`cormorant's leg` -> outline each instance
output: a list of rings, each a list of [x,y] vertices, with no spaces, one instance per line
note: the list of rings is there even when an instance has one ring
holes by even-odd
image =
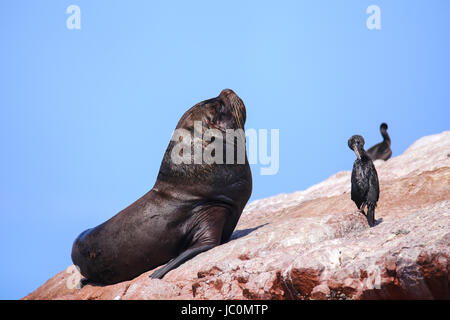
[[[363,202],[360,207],[359,210],[359,212],[363,214],[365,216],[367,216],[364,210],[366,206],[366,202]]]
[[[208,250],[220,244],[221,242],[222,232],[227,216],[227,210],[223,207],[209,207],[198,213],[196,218],[193,222],[193,228],[190,235],[191,241],[186,250],[170,261],[163,267],[151,274],[150,277],[154,279],[161,279],[164,275],[200,253]]]
[[[366,218],[367,218],[368,223],[370,227],[374,227],[375,225],[375,216],[374,218],[375,212],[375,205],[369,204],[368,206],[368,210]]]

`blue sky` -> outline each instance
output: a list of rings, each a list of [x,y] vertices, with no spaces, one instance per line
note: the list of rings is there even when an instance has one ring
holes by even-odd
[[[218,95],[223,88],[232,88],[244,101],[247,108],[247,128],[280,130],[279,172],[271,176],[259,175],[260,165],[252,165],[254,186],[252,200],[304,189],[341,170],[351,170],[354,154],[347,148],[347,139],[353,134],[363,134],[367,147],[382,140],[378,130],[380,122],[388,122],[394,156],[400,155],[417,138],[449,129],[450,21],[450,2],[446,0],[418,1],[382,1],[376,0],[314,1],[32,1],[2,0],[0,4],[0,217],[1,257],[0,272],[0,299],[16,299],[22,297],[71,264],[70,255],[72,242],[79,233],[104,221],[140,197],[153,186],[165,148],[180,116],[195,103]],[[73,3],[81,8],[81,30],[68,30],[66,8]],[[381,30],[368,30],[366,8],[373,3],[381,8]]]

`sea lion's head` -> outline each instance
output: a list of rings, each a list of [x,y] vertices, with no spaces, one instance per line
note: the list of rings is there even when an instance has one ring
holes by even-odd
[[[228,178],[241,175],[229,172],[234,171],[247,173],[248,165],[245,144],[245,134],[244,127],[246,119],[246,111],[244,103],[235,92],[229,89],[224,89],[217,97],[200,102],[187,110],[179,120],[163,159],[157,180],[171,180],[176,179],[177,183],[187,182],[192,183],[193,179],[215,183],[223,183]]]
[[[191,131],[193,131],[195,121],[201,121],[204,129],[217,129],[223,132],[227,129],[244,129],[244,125],[246,120],[246,112],[244,103],[234,91],[230,89],[224,89],[217,97],[200,102],[195,105],[187,111],[184,114],[178,123],[177,128],[182,128]]]

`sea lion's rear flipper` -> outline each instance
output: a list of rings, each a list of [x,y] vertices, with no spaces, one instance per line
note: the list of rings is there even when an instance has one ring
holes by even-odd
[[[170,261],[163,267],[151,274],[150,277],[154,279],[161,279],[168,272],[176,268],[188,260],[194,257],[200,253],[208,250],[220,244],[221,242],[222,234],[225,222],[228,217],[228,210],[220,206],[215,206],[211,207],[203,208],[194,214],[197,214],[193,224],[193,228],[188,238],[191,239],[186,250],[182,252],[175,258]]]

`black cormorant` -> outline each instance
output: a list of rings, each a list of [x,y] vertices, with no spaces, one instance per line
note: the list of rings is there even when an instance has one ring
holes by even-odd
[[[356,154],[357,158],[354,162],[351,179],[351,198],[355,203],[359,210],[364,214],[364,209],[366,205],[368,209],[366,217],[368,222],[372,228],[375,224],[375,209],[379,196],[379,185],[377,173],[372,161],[368,156],[364,149],[364,140],[362,136],[358,135],[353,135],[348,141],[348,145]]]
[[[375,145],[368,149],[366,153],[367,153],[370,158],[374,161],[374,160],[381,159],[385,161],[389,159],[391,157],[392,153],[390,146],[391,145],[391,141],[389,136],[387,132],[388,126],[385,122],[380,125],[380,132],[383,137],[383,141]]]

